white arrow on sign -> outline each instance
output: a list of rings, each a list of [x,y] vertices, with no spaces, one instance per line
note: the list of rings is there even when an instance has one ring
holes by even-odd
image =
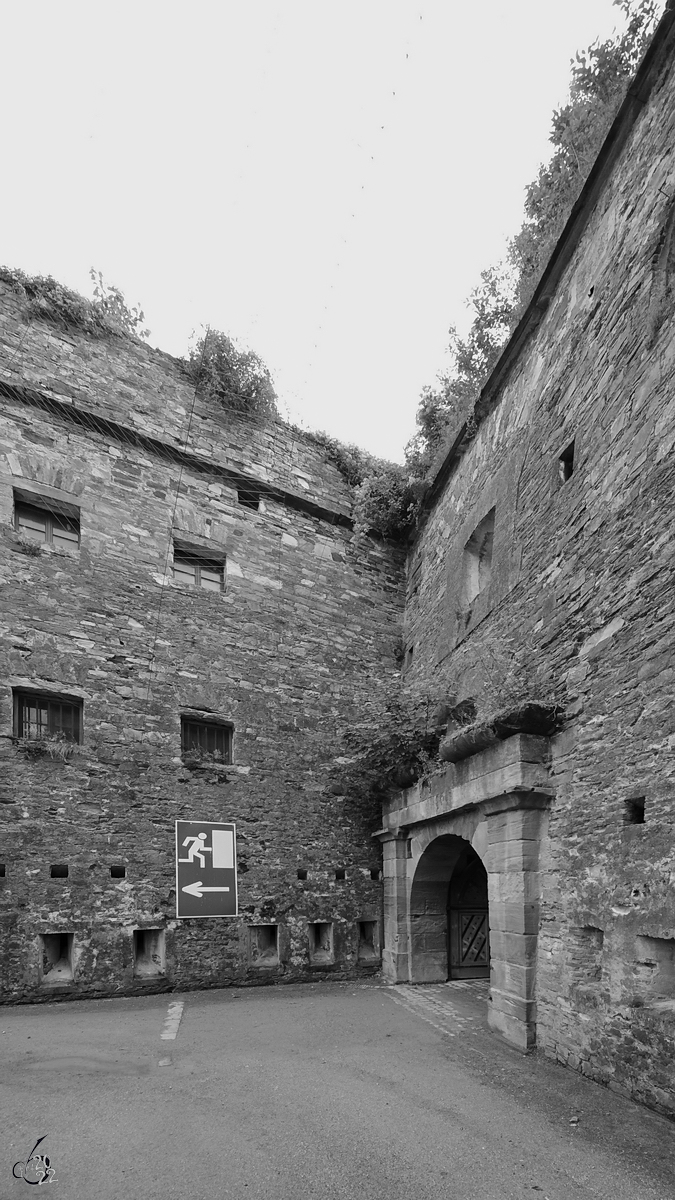
[[[230,892],[230,887],[213,887],[203,886],[200,880],[189,885],[184,886],[181,890],[199,898],[206,892]]]

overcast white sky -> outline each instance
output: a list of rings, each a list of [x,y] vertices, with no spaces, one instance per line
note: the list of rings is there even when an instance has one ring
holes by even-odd
[[[547,155],[551,110],[565,99],[572,54],[622,21],[611,0],[324,0],[136,0],[24,2],[4,5],[2,78],[4,184],[0,190],[0,263],[54,276],[87,295],[92,264],[144,309],[153,344],[182,355],[193,330],[208,322],[256,350],[271,368],[285,413],[292,419],[397,460],[413,431],[418,394],[442,365],[450,322],[466,326],[465,299],[484,268],[503,257],[506,241],[521,225],[524,188]]]

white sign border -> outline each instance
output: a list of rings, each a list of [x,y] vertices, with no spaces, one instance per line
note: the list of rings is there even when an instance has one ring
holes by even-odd
[[[176,920],[195,920],[208,919],[213,920],[239,918],[238,903],[237,857],[236,823],[231,821],[220,821],[208,820],[204,822],[185,817],[175,820],[174,843],[175,859]],[[224,914],[194,914],[181,916],[178,911],[179,901],[178,866],[179,851],[177,831],[179,823],[186,823],[205,824],[210,827],[224,827],[231,828],[233,833],[234,869],[235,912]]]

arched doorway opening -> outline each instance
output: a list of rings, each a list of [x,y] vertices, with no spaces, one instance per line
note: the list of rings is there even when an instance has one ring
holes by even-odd
[[[448,975],[449,979],[480,978],[490,978],[488,884],[487,873],[480,858],[469,843],[456,863],[450,879],[447,904],[448,950]]]
[[[410,976],[411,982],[440,982],[452,978],[489,977],[489,925],[486,871],[480,858],[468,840],[455,834],[445,834],[435,838],[424,850],[417,865],[410,893]]]

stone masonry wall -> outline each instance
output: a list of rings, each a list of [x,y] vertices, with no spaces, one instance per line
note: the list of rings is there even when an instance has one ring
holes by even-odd
[[[0,280],[0,343],[3,347],[0,379],[37,389],[43,394],[112,421],[120,421],[131,430],[156,438],[174,448],[187,448],[216,467],[241,472],[253,479],[283,487],[290,493],[314,501],[343,514],[350,513],[350,500],[339,472],[326,463],[317,446],[280,420],[258,426],[232,413],[225,415],[199,396],[177,360],[132,338],[101,339],[88,338],[32,320],[17,293]]]
[[[329,791],[340,729],[396,677],[402,612],[401,553],[369,538],[356,543],[348,522],[349,490],[311,444],[279,425],[270,430],[199,407],[189,444],[202,461],[197,467],[72,422],[67,410],[48,413],[17,395],[3,397],[0,413],[0,863],[0,979],[4,1001],[102,994],[369,973],[379,969],[381,892],[377,812]],[[13,296],[3,295],[1,379],[76,399],[78,410],[98,411],[123,426],[138,427],[175,446],[183,440],[192,393],[172,360],[139,344],[95,342],[23,320]],[[178,819],[233,821],[237,824],[240,919],[175,920],[174,821]],[[13,738],[12,690],[23,688],[82,699],[84,739],[68,762],[30,754]],[[81,547],[29,553],[14,529],[14,490],[30,487],[80,507]],[[234,725],[233,763],[187,768],[181,758],[180,713],[216,715]],[[226,555],[226,587],[222,594],[176,585],[171,572],[173,540]],[[223,472],[226,467],[289,490],[290,497],[267,497],[258,512],[242,506]],[[45,959],[45,937],[72,933],[73,982],[56,983]],[[134,972],[135,929],[159,930],[157,973],[140,979]],[[309,961],[308,921],[332,925],[333,951]],[[250,926],[278,924],[278,956],[264,952]],[[297,497],[320,505],[323,516],[297,506]],[[51,878],[52,864],[68,864],[68,878]],[[124,865],[125,878],[111,877],[111,867]]]
[[[480,676],[495,709],[500,708],[500,664],[525,647],[542,678],[566,689],[567,726],[554,741],[554,784],[548,843],[543,848],[543,901],[538,943],[538,1043],[547,1054],[661,1111],[675,1114],[675,789],[673,683],[675,676],[675,548],[673,526],[675,419],[675,79],[671,57],[636,124],[546,313],[461,458],[411,552],[405,644],[415,649],[405,681],[420,688],[447,686],[460,698],[475,694]],[[491,576],[468,612],[464,589],[465,547],[473,532],[494,508]],[[573,472],[561,479],[560,459],[574,441]]]

